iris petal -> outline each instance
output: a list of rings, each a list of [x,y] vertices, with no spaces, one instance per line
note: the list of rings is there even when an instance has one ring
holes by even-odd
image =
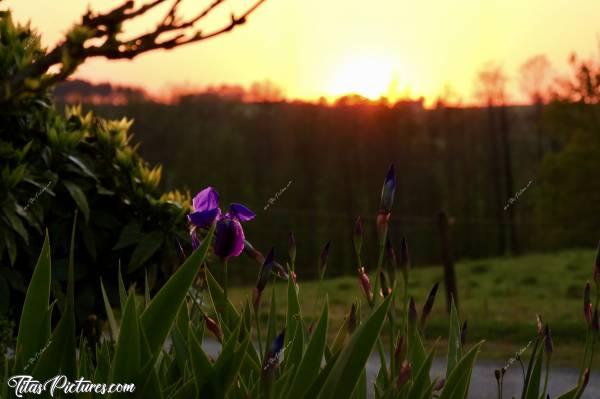
[[[239,221],[244,222],[254,219],[255,213],[253,212],[245,206],[241,204],[237,203],[231,203],[229,209],[229,213],[234,217],[238,219]]]
[[[197,193],[193,200],[193,207],[194,211],[199,212],[206,211],[218,208],[218,202],[219,198],[218,193],[214,188],[210,186]]]
[[[215,238],[214,251],[216,255],[225,258],[236,257],[240,255],[244,248],[244,242],[245,236],[241,225],[238,220],[226,217],[222,217],[218,222],[216,227]]]
[[[188,215],[188,220],[193,224],[201,228],[206,228],[210,226],[214,221],[214,220],[218,218],[220,214],[220,208],[215,208],[213,209],[204,211],[194,212]]]

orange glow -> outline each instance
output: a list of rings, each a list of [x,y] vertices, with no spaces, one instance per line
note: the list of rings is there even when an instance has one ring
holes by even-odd
[[[90,60],[79,68],[77,77],[94,81],[141,86],[158,96],[174,86],[200,87],[225,83],[250,87],[253,82],[269,80],[283,89],[287,97],[312,100],[352,92],[374,99],[395,89],[396,96],[405,96],[407,89],[413,97],[424,96],[430,105],[446,87],[452,87],[464,105],[473,102],[477,75],[482,66],[491,60],[501,65],[509,79],[509,102],[523,99],[519,85],[519,67],[533,55],[545,54],[557,72],[566,71],[568,55],[573,51],[584,57],[597,56],[600,13],[600,2],[591,0],[575,2],[567,0],[507,0],[499,1],[459,0],[453,1],[363,0],[268,0],[243,26],[220,38],[167,52],[159,51],[144,55],[130,62],[111,62],[104,60]],[[12,8],[16,20],[23,22],[30,20],[48,46],[55,44],[89,7],[104,12],[123,0],[60,0],[60,6],[51,1],[29,0],[3,0],[0,9]],[[228,0],[220,11],[209,17],[199,28],[210,30],[228,21],[231,12],[237,13],[252,4],[254,0]],[[141,32],[149,30],[163,14],[163,9],[148,18],[124,27],[129,32]],[[211,0],[183,0],[187,15]]]
[[[324,89],[327,95],[334,97],[349,94],[358,94],[373,100],[377,99],[387,94],[391,83],[393,79],[394,69],[390,60],[380,56],[365,56],[352,57],[352,58],[342,63],[335,73],[329,86]]]

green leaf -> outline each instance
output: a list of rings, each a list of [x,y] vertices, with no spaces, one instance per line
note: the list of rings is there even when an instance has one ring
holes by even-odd
[[[448,339],[447,366],[446,375],[449,376],[460,359],[461,353],[461,326],[457,309],[455,305],[454,299],[452,299],[451,304],[450,323]]]
[[[214,277],[207,268],[205,271],[210,295],[216,312],[216,307],[221,305],[224,299],[224,295],[223,290]],[[222,322],[226,329],[222,332],[225,334],[229,331],[231,331],[235,328],[239,321],[240,317],[236,309],[233,305],[228,299],[226,306],[227,308],[226,310],[228,315],[227,320],[228,320],[228,324],[225,323],[225,318],[222,318]]]
[[[574,399],[578,396],[577,395],[579,388],[579,386],[576,386],[570,390],[569,391],[562,394],[555,399]]]
[[[271,343],[275,339],[277,332],[277,328],[276,324],[277,320],[277,309],[276,300],[275,289],[276,288],[272,287],[271,292],[271,298],[269,316],[268,321],[266,341],[267,343]],[[267,344],[265,348],[265,353],[261,354],[262,358],[266,358],[269,349]]]
[[[202,245],[188,257],[184,264],[180,267],[160,290],[153,299],[141,316],[141,325],[147,339],[151,353],[157,353],[162,346],[176,317],[177,313],[189,290],[200,266],[204,261],[214,230],[214,224]]]
[[[127,268],[127,274],[133,272],[141,266],[156,253],[161,246],[164,240],[164,236],[162,232],[158,231],[154,231],[145,235],[136,247],[131,257],[131,259]]]
[[[349,397],[352,393],[359,379],[360,375],[379,336],[394,294],[392,294],[385,299],[374,311],[371,315],[354,333],[346,349],[342,351],[337,361],[324,383],[318,395],[318,399],[340,398]]]
[[[99,347],[96,347],[96,360],[97,364],[94,373],[94,377],[93,381],[96,383],[107,383],[110,370],[110,361],[109,344],[107,340],[104,340]]]
[[[524,399],[537,399],[540,394],[540,384],[542,367],[543,355],[544,352],[541,346],[535,354],[535,358],[532,371],[526,383]]]
[[[115,250],[127,247],[131,245],[136,244],[143,239],[144,235],[138,222],[135,221],[128,224],[122,229],[119,237],[117,242],[112,249]]]
[[[195,383],[193,380],[189,380],[182,385],[173,395],[169,396],[169,399],[186,399],[196,397],[196,388]]]
[[[119,296],[120,306],[121,312],[124,312],[127,299],[128,295],[124,283],[122,276],[121,269],[121,265],[119,261],[118,272],[118,278]]]
[[[367,383],[366,368],[361,374],[358,382],[352,394],[351,399],[367,399]]]
[[[119,334],[119,329],[116,322],[113,311],[107,296],[102,279],[100,280],[101,290],[106,313],[108,320],[112,338],[116,340]]]
[[[20,373],[26,362],[40,350],[45,346],[50,336],[50,329],[46,322],[49,309],[49,304],[51,281],[51,271],[50,246],[48,232],[46,232],[44,242],[26,294],[19,325],[19,332],[16,345],[17,351],[15,365],[15,372]]]
[[[97,181],[98,179],[97,177],[81,159],[74,155],[68,155],[67,158],[76,165],[77,165],[82,172],[89,177]]]
[[[185,370],[186,363],[188,362],[188,346],[186,342],[186,338],[175,323],[171,330],[171,334],[174,352],[174,358],[179,370],[181,376],[183,377]],[[187,334],[187,328],[186,331]]]
[[[74,282],[74,248],[77,217],[77,211],[75,214],[71,234],[71,240],[69,258],[68,276],[67,293],[65,299],[66,303],[63,314],[51,336],[45,351],[41,354],[35,367],[31,375],[40,380],[44,380],[60,373],[64,374],[70,379],[74,379],[77,373],[76,352],[75,323]]]
[[[525,399],[527,389],[529,385],[529,381],[531,378],[537,357],[538,351],[542,349],[540,347],[541,337],[536,337],[532,352],[528,365],[525,379],[523,383],[521,398]]]
[[[415,376],[411,387],[409,391],[408,398],[422,398],[425,394],[431,385],[430,380],[430,371],[434,355],[434,350],[432,349],[427,357],[418,370]]]
[[[14,265],[17,255],[17,245],[14,234],[10,231],[5,231],[4,234],[6,247],[9,255],[9,258],[11,265]]]
[[[111,383],[131,383],[137,381],[137,376],[141,366],[141,342],[139,330],[138,317],[135,305],[135,295],[130,295],[127,302],[124,314],[121,320],[120,330],[108,380]]]
[[[439,399],[463,399],[467,397],[470,380],[474,363],[483,341],[482,341],[477,344],[468,352],[462,358],[455,366],[452,371],[448,376],[442,393]]]
[[[292,278],[288,278],[288,284],[287,297],[288,301],[287,305],[286,326],[286,330],[288,333],[285,337],[285,343],[284,348],[288,348],[290,353],[286,355],[286,368],[292,364],[298,364],[302,355],[303,349],[303,334],[302,315],[295,285]]]
[[[22,222],[20,218],[14,209],[12,209],[12,206],[7,203],[3,207],[3,212],[7,219],[8,223],[15,232],[19,234],[27,244],[29,243],[28,238],[28,233]]]
[[[420,331],[417,322],[410,322],[408,327],[407,358],[414,370],[420,370],[422,366],[426,360],[427,356],[420,334]],[[429,376],[427,373],[427,383],[429,383]]]
[[[296,323],[296,328],[293,339],[289,344],[289,345],[285,350],[284,373],[291,368],[296,369],[302,358],[304,346],[304,336],[303,327],[300,323]]]
[[[202,388],[207,381],[212,372],[213,367],[210,361],[202,349],[200,344],[193,332],[191,325],[190,326],[188,345],[189,355],[192,366],[192,368],[197,386],[198,392],[200,392]]]
[[[328,302],[326,301],[319,321],[313,333],[305,353],[298,367],[293,381],[287,397],[290,398],[298,398],[303,396],[317,376],[320,370],[326,344],[328,325]]]
[[[63,181],[63,183],[69,193],[83,214],[87,224],[89,220],[89,211],[90,213],[88,202],[86,196],[79,186],[75,183],[70,181]]]

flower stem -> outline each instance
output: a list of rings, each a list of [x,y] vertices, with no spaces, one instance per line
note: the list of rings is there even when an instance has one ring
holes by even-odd
[[[257,331],[257,338],[259,350],[259,358],[262,362],[262,358],[264,354],[263,352],[261,338],[261,334],[259,318],[260,307],[258,307],[255,312],[255,320]]]
[[[379,251],[378,260],[375,279],[374,290],[374,303],[376,300],[378,294],[380,290],[379,285],[380,287],[379,275],[382,270],[383,261],[384,257],[386,238],[387,240],[388,227],[387,222],[382,226],[379,239]]]
[[[224,266],[223,270],[224,272],[223,287],[223,300],[222,307],[223,317],[225,325],[229,328],[229,324],[227,308],[228,302],[228,260],[226,257],[223,262]]]

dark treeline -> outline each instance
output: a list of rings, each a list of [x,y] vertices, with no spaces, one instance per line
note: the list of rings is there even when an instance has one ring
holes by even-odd
[[[355,267],[351,249],[351,233],[355,218],[361,215],[372,234],[370,248],[374,250],[374,222],[383,176],[389,164],[394,162],[399,178],[391,235],[396,246],[403,235],[408,238],[415,264],[439,262],[437,214],[443,209],[449,215],[452,249],[456,257],[477,257],[507,254],[511,249],[506,206],[512,196],[531,181],[534,187],[539,160],[535,112],[534,107],[451,108],[423,109],[419,103],[402,103],[394,107],[372,104],[324,106],[304,103],[244,103],[207,95],[183,97],[177,104],[168,105],[149,102],[132,103],[125,106],[95,105],[94,110],[100,115],[113,118],[130,117],[134,119],[133,131],[147,161],[162,163],[165,188],[187,188],[193,193],[208,185],[218,188],[223,202],[242,202],[257,212],[258,217],[246,226],[247,235],[262,252],[274,245],[279,256],[286,255],[287,231],[294,230],[303,259],[298,259],[306,274],[315,274],[318,252],[327,240],[332,239],[331,273],[352,273]],[[533,194],[526,191],[513,203],[515,239],[522,250],[537,249],[531,234],[545,227],[533,221],[530,202]],[[505,128],[510,147],[513,192],[507,194],[500,137],[496,130]],[[500,122],[499,114],[506,118],[505,125]]]

